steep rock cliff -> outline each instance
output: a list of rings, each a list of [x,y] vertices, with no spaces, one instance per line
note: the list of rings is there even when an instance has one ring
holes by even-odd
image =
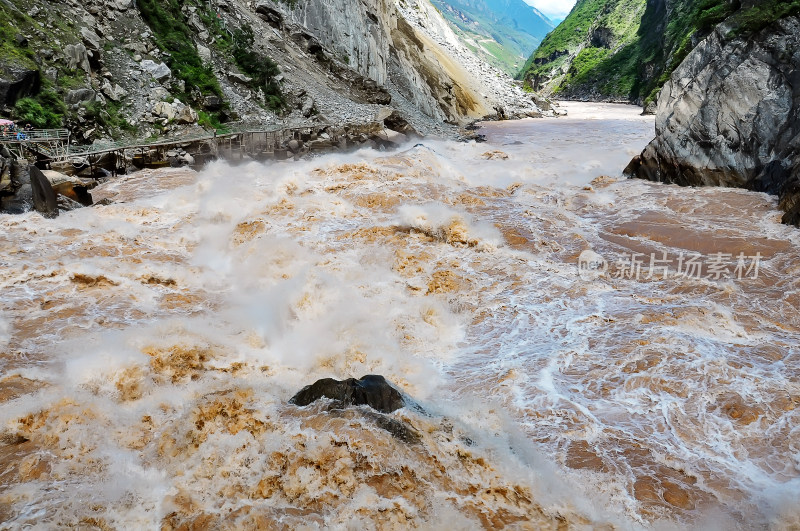
[[[452,50],[436,40],[442,31],[453,32],[427,0],[415,2],[414,15],[418,20],[424,13],[426,28],[410,21],[396,0],[303,0],[289,2],[230,0],[113,0],[13,0],[0,3],[0,114],[43,127],[70,127],[73,139],[83,143],[131,137],[143,138],[229,122],[263,125],[273,123],[295,124],[308,122],[363,123],[396,109],[424,133],[444,134],[448,127],[442,121],[461,123],[497,113],[496,107],[521,114],[538,113],[534,103],[506,77],[500,78],[456,41]]]
[[[521,91],[512,86],[510,78],[477,58],[462,45],[445,20],[428,0],[299,0],[296,4],[282,6],[281,10],[287,18],[306,28],[325,46],[363,75],[388,88],[393,96],[406,101],[434,119],[458,123],[492,114],[500,107],[506,112],[520,114],[533,113],[539,111]]]
[[[546,38],[521,71],[519,77],[536,89],[570,99],[587,99],[599,101],[628,101],[644,105],[650,112],[654,109],[659,90],[692,49],[724,21],[733,31],[750,32],[782,17],[800,12],[800,0],[578,0],[570,15]]]
[[[723,24],[689,54],[664,87],[658,101],[655,140],[626,168],[626,173],[635,177],[687,186],[732,186],[779,195],[786,223],[800,224],[800,16],[778,20],[756,33],[737,36],[730,25]]]
[[[564,21],[544,39],[540,46],[530,57],[518,76],[527,82],[533,89],[547,94],[556,93],[564,97],[589,97],[593,95],[595,99],[627,99],[627,88],[628,74],[622,71],[613,79],[587,83],[588,79],[603,62],[620,53],[639,39],[639,31],[647,0],[579,0]],[[662,3],[666,0],[656,0],[650,4]]]

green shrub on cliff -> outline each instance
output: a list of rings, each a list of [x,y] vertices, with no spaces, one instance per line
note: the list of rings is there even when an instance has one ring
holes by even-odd
[[[588,92],[614,98],[624,98],[646,104],[654,99],[671,74],[692,50],[695,43],[723,21],[731,29],[729,36],[743,35],[760,30],[783,17],[800,13],[800,0],[764,0],[749,8],[742,8],[740,0],[677,0],[672,2],[670,12],[666,12],[664,2],[649,2],[636,24],[634,33],[617,39],[618,46],[605,55],[598,53],[592,42],[592,32],[595,28],[609,26],[609,19],[620,18],[622,13],[631,12],[629,0],[579,0],[572,12],[545,40],[540,47],[531,57],[519,76],[532,86],[534,80],[547,82],[554,71],[564,68],[568,72],[552,89],[555,93],[567,96]]]
[[[751,33],[762,30],[774,22],[785,17],[800,14],[800,0],[764,0],[759,5],[746,9],[740,11],[731,16],[729,22],[734,28],[733,34],[738,35]]]
[[[34,97],[25,98],[18,100],[12,111],[12,115],[17,122],[23,124],[30,124],[39,129],[47,129],[58,128],[62,126],[66,108],[61,98],[54,92],[47,90]]]
[[[279,87],[275,79],[280,73],[277,64],[268,57],[254,51],[254,44],[255,40],[252,27],[245,25],[235,31],[233,35],[232,55],[238,67],[248,76],[253,78],[254,85],[263,89],[266,97],[266,105],[273,110],[280,110],[285,103]]]
[[[137,0],[136,4],[140,11],[143,18],[153,32],[156,43],[159,48],[169,53],[166,62],[175,76],[185,82],[187,91],[183,96],[186,100],[189,91],[196,88],[204,95],[215,95],[222,98],[223,94],[218,81],[210,68],[204,65],[195,47],[193,39],[194,33],[187,25],[181,10],[182,2],[178,0]]]
[[[7,5],[0,1],[0,62],[6,65],[10,64],[14,64],[28,68],[36,68],[35,55],[33,48],[20,46],[16,41],[16,35],[31,27],[31,21],[29,17],[19,10],[13,9],[13,5]]]
[[[609,58],[637,38],[641,15],[645,10],[647,0],[618,0],[611,2],[604,0],[578,0],[568,17],[544,39],[541,45],[528,60],[518,76],[532,85],[531,81],[542,78],[547,79],[554,71],[565,70],[566,74],[553,89],[557,93],[576,84],[586,83],[596,77],[592,74]],[[595,89],[604,94],[615,96],[612,90],[603,82]],[[605,42],[596,42],[595,34],[598,30],[606,36]]]

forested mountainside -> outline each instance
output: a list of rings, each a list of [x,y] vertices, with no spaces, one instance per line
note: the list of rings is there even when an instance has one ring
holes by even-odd
[[[528,56],[538,47],[542,40],[555,26],[545,15],[522,0],[432,0],[433,4],[451,24],[466,46],[479,55],[490,64],[512,75],[517,73]]]
[[[566,98],[634,102],[653,108],[660,89],[683,60],[717,25],[724,24],[725,34],[731,37],[758,31],[781,18],[800,12],[800,0],[579,0],[568,17],[546,37],[539,48],[530,57],[518,76],[534,89]]]

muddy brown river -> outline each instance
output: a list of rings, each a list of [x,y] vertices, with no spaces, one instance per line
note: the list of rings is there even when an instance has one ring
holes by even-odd
[[[282,529],[351,528],[547,529],[800,528],[800,231],[782,225],[774,197],[740,190],[683,188],[623,179],[619,171],[653,137],[653,119],[628,106],[568,104],[569,117],[485,124],[486,144],[465,144],[425,139],[390,153],[368,151],[267,165],[215,163],[198,173],[187,170],[148,170],[101,185],[96,194],[115,202],[46,219],[34,213],[0,218],[0,528]],[[420,405],[390,414],[419,435],[413,442],[398,439],[369,411],[330,409],[326,402],[300,408],[287,403],[295,391],[321,377],[358,377],[380,373]]]

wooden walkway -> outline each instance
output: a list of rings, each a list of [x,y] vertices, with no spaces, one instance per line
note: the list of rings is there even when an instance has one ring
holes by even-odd
[[[27,159],[26,154],[35,156],[38,161],[52,163],[94,158],[110,153],[123,156],[129,151],[145,154],[155,150],[159,153],[194,145],[199,154],[209,154],[219,156],[227,151],[230,156],[235,148],[240,155],[247,154],[252,155],[280,150],[285,143],[291,139],[306,140],[317,136],[325,132],[332,143],[339,142],[346,133],[358,133],[360,129],[368,131],[376,124],[353,125],[346,128],[331,125],[311,124],[313,125],[292,127],[276,126],[264,128],[250,128],[230,129],[223,133],[205,133],[146,141],[141,140],[129,142],[97,143],[87,146],[78,146],[70,145],[70,131],[61,129],[53,130],[38,130],[0,135],[0,145],[4,145],[16,156]]]

